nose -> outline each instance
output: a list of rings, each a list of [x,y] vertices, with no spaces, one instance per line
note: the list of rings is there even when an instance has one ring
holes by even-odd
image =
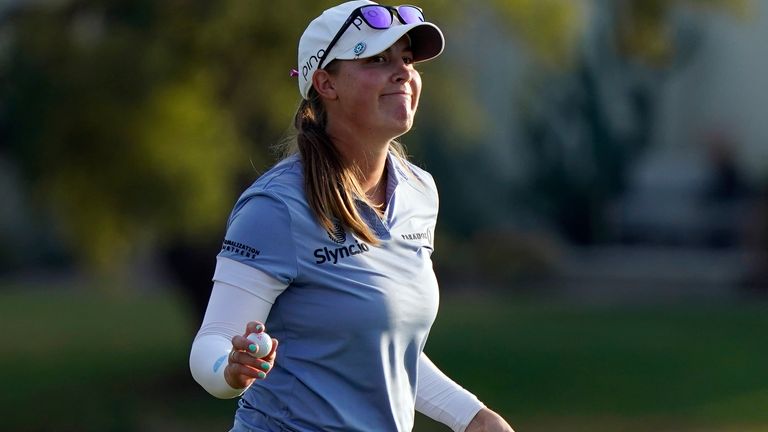
[[[393,64],[395,69],[393,75],[393,81],[400,83],[405,83],[410,82],[413,78],[413,73],[415,73],[415,69],[410,65],[401,59]]]

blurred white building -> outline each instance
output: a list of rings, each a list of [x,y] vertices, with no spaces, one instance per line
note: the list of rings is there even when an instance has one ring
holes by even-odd
[[[598,279],[611,281],[605,287],[617,287],[616,281],[625,280],[625,286],[647,287],[656,281],[665,286],[677,285],[721,287],[739,282],[752,264],[743,239],[754,208],[755,191],[765,186],[768,179],[768,78],[768,2],[749,0],[746,16],[682,6],[670,16],[669,30],[684,60],[677,66],[658,74],[617,64],[606,28],[611,21],[610,8],[621,2],[610,0],[585,0],[586,31],[583,37],[583,56],[596,77],[596,92],[613,136],[633,136],[638,126],[638,113],[633,111],[630,89],[638,83],[652,89],[653,104],[650,135],[644,141],[646,146],[628,166],[626,189],[607,210],[612,238],[608,245],[577,250],[563,262],[563,271],[588,285]],[[451,42],[458,44],[453,55],[475,65],[472,88],[493,127],[484,142],[483,151],[488,154],[488,170],[513,185],[525,182],[529,167],[525,147],[519,144],[528,139],[522,125],[524,99],[531,94],[531,71],[537,67],[522,42],[512,39],[492,17],[484,16],[469,24],[469,30]],[[587,173],[594,168],[585,154],[593,149],[584,145],[591,139],[582,119],[575,120],[564,113],[583,90],[579,76],[565,73],[537,95],[551,112],[548,120],[550,139],[573,170]],[[527,217],[514,214],[519,208],[498,209],[498,221]],[[489,189],[483,178],[469,178],[480,190]]]

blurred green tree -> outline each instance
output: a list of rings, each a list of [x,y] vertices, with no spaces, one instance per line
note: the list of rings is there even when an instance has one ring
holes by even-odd
[[[193,292],[208,289],[215,253],[229,212],[239,191],[269,163],[269,144],[276,142],[285,132],[298,97],[287,70],[295,63],[295,40],[310,12],[300,13],[301,1],[284,1],[278,9],[272,2],[223,1],[219,2],[182,1],[86,0],[63,2],[15,2],[0,9],[0,27],[4,28],[0,88],[0,131],[6,144],[1,151],[22,173],[30,195],[38,197],[40,207],[54,215],[61,239],[86,271],[96,274],[128,274],[139,255],[154,254],[167,261]],[[196,305],[200,307],[200,295],[194,295]]]
[[[286,72],[268,64],[290,65],[291,47],[289,32],[298,27],[296,14],[268,13],[248,2],[236,1],[217,2],[83,1],[17,6],[6,18],[12,29],[7,55],[4,104],[10,157],[20,165],[32,189],[39,192],[62,223],[62,232],[87,267],[110,270],[122,267],[136,248],[161,239],[202,238],[220,231],[234,197],[234,184],[251,169],[265,165],[266,146],[251,145],[279,138],[296,98]]]
[[[61,238],[86,270],[110,273],[128,270],[136,256],[153,252],[158,246],[180,276],[204,268],[194,278],[207,288],[216,248],[236,194],[271,163],[270,146],[287,137],[292,114],[300,99],[288,72],[295,64],[296,43],[308,20],[334,1],[308,3],[292,0],[280,2],[225,0],[216,3],[186,0],[156,2],[145,0],[81,0],[61,2],[14,2],[0,10],[3,31],[0,129],[6,143],[2,154],[20,168],[31,195],[40,197],[40,205],[55,216]],[[443,2],[430,0],[421,4],[435,21],[455,22],[475,6],[470,2]],[[477,131],[463,104],[439,104],[433,120],[456,119],[456,128]],[[430,93],[438,101],[462,87],[449,68],[438,74],[434,86],[445,86],[445,91]],[[497,2],[496,7],[522,11],[536,3]],[[547,33],[529,27],[529,34],[544,39]]]
[[[295,67],[297,40],[309,20],[337,1],[306,2],[290,0],[280,2],[232,0],[212,2],[189,0],[71,0],[46,2],[12,2],[0,7],[0,136],[4,142],[0,155],[19,167],[30,193],[56,218],[58,231],[83,268],[98,272],[118,272],[130,269],[135,257],[159,251],[180,276],[187,277],[183,285],[207,297],[211,269],[228,213],[238,193],[273,161],[268,148],[290,135],[292,114],[299,101],[295,81],[287,76],[290,68]],[[528,45],[544,69],[564,70],[579,62],[572,57],[578,34],[583,29],[585,0],[494,0],[481,4],[467,0],[451,2],[425,0],[419,3],[446,31],[449,52],[452,38],[462,38],[463,24],[482,12],[496,17],[501,26]],[[426,64],[422,71],[429,77],[418,127],[431,133],[417,133],[405,141],[416,155],[430,153],[431,170],[450,173],[456,165],[442,162],[472,154],[471,145],[488,132],[482,109],[467,82],[475,66],[447,56],[440,65]],[[679,2],[625,2],[626,17],[615,26],[627,56],[666,59],[656,39],[668,13]],[[442,185],[442,189],[468,194],[457,179]],[[701,5],[741,3],[737,0],[688,0]],[[465,220],[445,218],[449,230],[460,230]],[[468,169],[482,176],[482,163]]]

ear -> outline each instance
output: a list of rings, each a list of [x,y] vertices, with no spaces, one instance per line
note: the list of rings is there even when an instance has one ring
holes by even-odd
[[[335,88],[335,81],[329,72],[323,69],[315,70],[312,79],[313,86],[320,96],[324,99],[334,100],[338,98],[338,95]]]

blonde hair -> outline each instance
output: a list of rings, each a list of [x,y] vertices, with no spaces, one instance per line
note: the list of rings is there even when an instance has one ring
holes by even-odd
[[[320,224],[329,233],[334,233],[334,221],[338,221],[362,240],[376,246],[380,241],[366,223],[357,208],[355,200],[359,199],[374,207],[360,185],[361,171],[358,166],[346,161],[335,146],[326,131],[327,115],[323,102],[314,88],[310,88],[308,98],[302,101],[295,114],[294,123],[297,132],[295,140],[289,140],[283,150],[284,158],[299,152],[302,161],[304,177],[304,185],[308,203]],[[390,152],[402,162],[408,161],[403,145],[393,139],[390,143]]]

